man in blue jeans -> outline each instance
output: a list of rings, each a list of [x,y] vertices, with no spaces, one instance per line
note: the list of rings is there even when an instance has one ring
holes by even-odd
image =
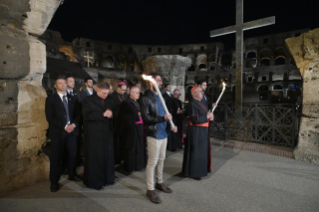
[[[150,83],[150,89],[146,91],[142,99],[141,104],[141,108],[142,116],[145,127],[147,139],[148,155],[148,159],[146,171],[147,191],[147,196],[150,200],[152,202],[157,204],[161,202],[159,198],[155,192],[155,188],[162,191],[166,193],[171,193],[172,191],[170,188],[163,184],[163,169],[166,151],[167,141],[167,121],[173,120],[171,114],[166,114],[163,106],[157,93],[152,83]],[[160,89],[162,85],[162,80],[160,74],[154,74],[153,77]],[[177,126],[171,129],[173,132],[177,132]],[[154,182],[154,178],[156,178],[156,183]]]

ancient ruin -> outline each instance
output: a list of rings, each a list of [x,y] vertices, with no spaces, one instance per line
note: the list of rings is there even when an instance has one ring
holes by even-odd
[[[286,39],[286,44],[297,65],[298,70],[303,78],[302,107],[302,114],[300,126],[298,145],[294,151],[294,155],[296,159],[317,163],[319,163],[319,29],[315,29],[295,38]]]
[[[69,43],[63,40],[59,32],[46,29],[62,0],[2,0],[0,6],[0,53],[1,57],[0,66],[0,148],[0,196],[16,189],[48,178],[48,157],[40,150],[47,140],[46,133],[48,126],[44,113],[45,98],[54,92],[53,83],[57,76],[71,74],[76,78],[76,90],[83,86],[84,77],[90,76],[96,81],[105,80],[115,85],[120,80],[126,80],[131,85],[142,82],[141,73],[161,72],[164,76],[164,83],[171,83],[173,88],[178,88],[182,91],[181,101],[188,102],[185,94],[193,87],[198,79],[206,79],[208,83],[207,96],[212,100],[213,88],[216,96],[220,93],[222,79],[227,83],[227,89],[221,103],[235,103],[236,51],[225,50],[222,42],[176,45],[135,45],[100,41],[87,38],[78,38]],[[318,30],[303,29],[288,32],[245,39],[243,49],[244,55],[243,88],[243,103],[287,103],[302,104],[302,117],[298,145],[294,153],[296,158],[312,162],[319,163],[318,81],[319,43]],[[216,60],[216,47],[220,50]],[[211,63],[217,64],[219,68],[212,67]]]
[[[0,53],[1,57],[0,70],[0,97],[1,101],[0,106],[0,117],[1,122],[0,127],[0,196],[10,191],[48,178],[48,157],[43,154],[39,154],[39,151],[46,140],[46,130],[48,126],[44,113],[44,105],[47,95],[42,86],[42,79],[46,69],[46,46],[36,38],[44,33],[56,10],[60,6],[60,1],[52,0],[41,1],[33,0],[28,1],[12,0],[3,0],[0,5]]]

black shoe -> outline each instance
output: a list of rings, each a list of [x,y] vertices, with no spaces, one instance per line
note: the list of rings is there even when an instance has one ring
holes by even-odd
[[[59,184],[57,183],[51,183],[51,184],[50,188],[51,192],[57,192],[59,189]]]
[[[98,190],[102,190],[104,188],[101,186],[100,187],[96,187],[92,189]]]
[[[82,177],[75,175],[77,176],[69,176],[68,180],[75,181],[82,181],[83,180]]]

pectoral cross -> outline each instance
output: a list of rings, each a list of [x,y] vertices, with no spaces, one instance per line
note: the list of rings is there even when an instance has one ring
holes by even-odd
[[[243,31],[270,25],[275,24],[275,18],[274,16],[270,17],[249,22],[243,23],[243,1],[245,0],[236,0],[236,25],[224,28],[211,31],[210,32],[210,37],[215,37],[228,34],[235,33],[236,33],[236,84],[235,103],[236,107],[241,107],[242,103],[242,89],[243,59]]]
[[[86,54],[86,56],[82,56],[87,59],[87,67],[91,66],[90,65],[90,62],[89,64],[91,58],[93,61],[94,58],[90,56],[89,51],[87,51]]]

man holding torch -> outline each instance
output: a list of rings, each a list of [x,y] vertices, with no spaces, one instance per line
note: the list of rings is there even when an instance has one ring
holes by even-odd
[[[164,101],[159,90],[162,85],[162,80],[160,74],[155,74],[151,77],[147,76],[143,76],[145,80],[149,80],[150,89],[145,91],[145,93],[141,101],[141,112],[146,131],[147,141],[148,155],[148,159],[146,171],[147,195],[151,202],[158,204],[161,200],[155,192],[155,188],[162,191],[166,193],[171,193],[172,191],[170,188],[163,184],[163,169],[166,151],[168,133],[167,132],[167,122],[170,122],[172,131],[177,133],[177,128],[172,122],[172,114],[167,113],[167,109]],[[154,182],[154,178],[156,178],[156,183]]]
[[[184,152],[182,174],[183,172],[184,176],[199,180],[203,177],[207,176],[207,173],[211,171],[212,166],[211,159],[211,147],[209,137],[209,122],[214,120],[214,116],[212,112],[210,112],[202,102],[203,96],[203,92],[201,87],[192,87],[191,93],[193,98],[187,107],[186,116],[188,120],[188,124],[187,135],[188,139],[185,142],[185,147]]]

